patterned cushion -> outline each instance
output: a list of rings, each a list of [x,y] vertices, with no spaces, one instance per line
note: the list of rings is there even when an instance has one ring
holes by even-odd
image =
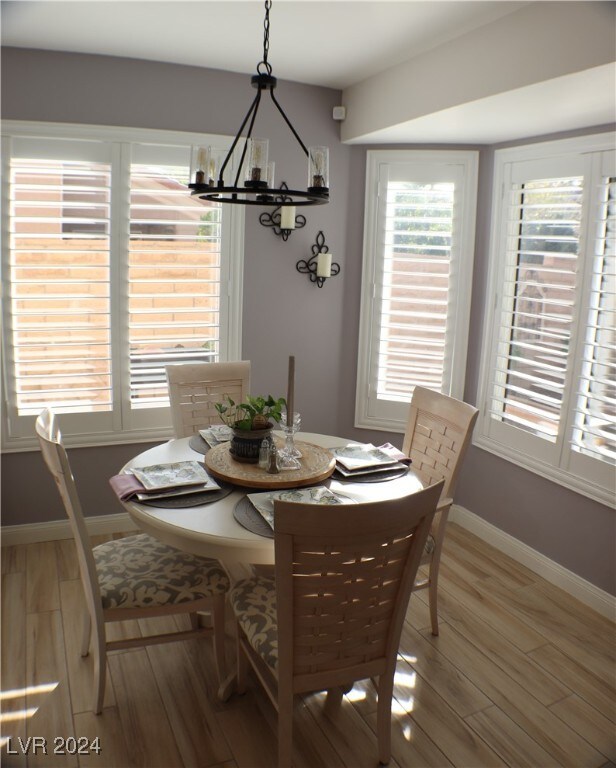
[[[175,549],[162,543],[145,533],[100,544],[93,549],[104,609],[119,608],[143,608],[184,603],[227,592],[229,588],[229,579],[217,560],[195,556]]]
[[[435,540],[432,534],[429,534],[426,540],[424,550],[424,554],[430,555],[434,552],[435,546]]]
[[[259,577],[238,581],[229,594],[230,601],[239,624],[251,645],[271,668],[275,670],[278,664],[277,619],[276,596],[274,580]]]

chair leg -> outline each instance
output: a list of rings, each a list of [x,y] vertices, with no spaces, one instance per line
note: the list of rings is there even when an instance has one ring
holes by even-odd
[[[221,594],[213,596],[213,602],[212,621],[214,640],[214,651],[219,685],[224,681],[226,673],[225,646],[225,608],[226,594]]]
[[[200,624],[199,615],[197,612],[193,612],[189,614],[190,623],[191,625],[191,629],[195,630],[199,629]]]
[[[391,673],[385,673],[379,677],[378,688],[377,717],[377,735],[379,760],[379,764],[386,765],[389,763],[391,756],[391,707],[393,690],[394,672],[392,669]]]
[[[293,700],[291,695],[290,700],[283,703],[279,697],[278,716],[278,768],[291,768],[292,756],[293,730]]]
[[[432,634],[437,637],[439,633],[438,616],[438,580],[441,556],[449,509],[442,509],[435,533],[435,547],[430,561],[429,570],[428,592]]]
[[[107,659],[105,646],[95,640],[94,673],[94,710],[95,714],[100,714],[103,708],[106,680],[106,665]]]
[[[89,612],[86,607],[83,617],[83,622],[81,652],[81,657],[87,657],[89,653],[89,649],[91,637],[91,625],[92,627],[91,618]]]
[[[429,598],[429,604],[431,623],[432,636],[439,636],[438,613],[437,599],[438,589],[438,563],[433,561],[430,568],[430,576],[428,588]]]
[[[327,693],[325,702],[325,706],[331,711],[336,708],[339,708],[342,703],[344,692],[341,687],[335,687],[333,688],[327,689]]]
[[[248,662],[244,649],[242,648],[241,639],[243,632],[238,623],[236,630],[237,630],[236,651],[236,689],[238,694],[242,695],[246,692],[247,684]]]

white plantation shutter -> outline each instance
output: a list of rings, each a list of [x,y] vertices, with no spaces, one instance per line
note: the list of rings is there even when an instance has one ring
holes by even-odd
[[[142,133],[123,129],[4,122],[2,142],[2,229],[10,235],[2,240],[3,294],[2,358],[4,381],[2,442],[5,448],[34,446],[34,418],[49,405],[62,415],[62,429],[69,445],[166,438],[172,431],[164,366],[184,362],[240,359],[243,214],[192,198],[189,192],[190,158],[202,144],[226,145],[229,139],[157,132]]]
[[[408,402],[409,393],[418,384],[441,392],[444,377],[446,336],[454,203],[454,183],[432,184],[405,182],[389,182],[386,193],[385,236],[383,255],[383,273],[377,383],[377,396]]]
[[[603,178],[599,191],[598,215],[595,225],[597,231],[595,256],[593,260],[588,308],[588,321],[583,348],[582,367],[577,395],[572,445],[574,450],[612,464],[616,463],[616,225],[616,177]]]
[[[5,287],[5,309],[10,311],[4,327],[9,340],[5,353],[9,365],[6,375],[9,410],[12,416],[11,434],[19,436],[23,431],[22,417],[35,417],[47,404],[64,414],[88,414],[90,423],[102,428],[109,427],[113,400],[112,394],[111,313],[109,284],[110,264],[110,210],[111,154],[106,145],[56,142],[37,144],[21,139],[16,149],[24,156],[8,158],[9,237]]]
[[[130,399],[132,408],[168,406],[168,399],[165,366],[172,363],[218,361],[220,352],[220,324],[219,319],[221,255],[221,223],[222,213],[220,204],[205,205],[202,201],[190,197],[187,189],[189,168],[178,166],[132,164],[131,171],[130,239],[129,248],[129,303]]]
[[[370,151],[368,155],[360,343],[355,425],[403,431],[406,424],[408,405],[417,384],[461,398],[463,390],[474,241],[474,216],[476,197],[476,153],[385,151]]]
[[[502,290],[502,312],[490,412],[491,416],[552,442],[556,441],[561,417],[575,297],[583,187],[582,177],[537,180],[511,185],[507,223],[508,238],[507,263]]]
[[[612,133],[497,151],[495,163],[495,198],[492,243],[492,269],[488,295],[480,400],[482,418],[474,440],[478,445],[602,502],[613,503],[616,454],[616,352],[615,325],[616,153],[608,149],[615,139]]]

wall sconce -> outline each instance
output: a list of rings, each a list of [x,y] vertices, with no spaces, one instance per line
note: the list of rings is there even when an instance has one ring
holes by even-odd
[[[270,213],[266,212],[261,213],[259,217],[259,222],[264,226],[273,228],[274,234],[281,237],[285,242],[293,230],[304,227],[306,223],[306,218],[302,215],[296,215],[296,207],[292,204],[293,200],[292,197],[281,194],[274,199],[281,204]],[[280,186],[280,190],[288,190],[287,184],[283,181]]]
[[[311,248],[313,256],[308,260],[301,260],[297,262],[296,267],[299,272],[304,274],[308,274],[311,282],[316,282],[318,287],[321,288],[327,278],[337,275],[340,271],[340,265],[332,260],[332,256],[326,244],[323,232],[319,231],[315,243]]]

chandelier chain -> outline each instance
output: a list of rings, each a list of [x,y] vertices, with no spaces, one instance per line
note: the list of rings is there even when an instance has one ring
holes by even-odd
[[[271,75],[272,69],[271,65],[268,63],[269,41],[270,22],[269,17],[269,12],[272,4],[272,0],[265,0],[264,36],[263,49],[263,59],[257,67],[257,71],[260,73],[259,67],[263,64],[266,70],[268,75]]]

